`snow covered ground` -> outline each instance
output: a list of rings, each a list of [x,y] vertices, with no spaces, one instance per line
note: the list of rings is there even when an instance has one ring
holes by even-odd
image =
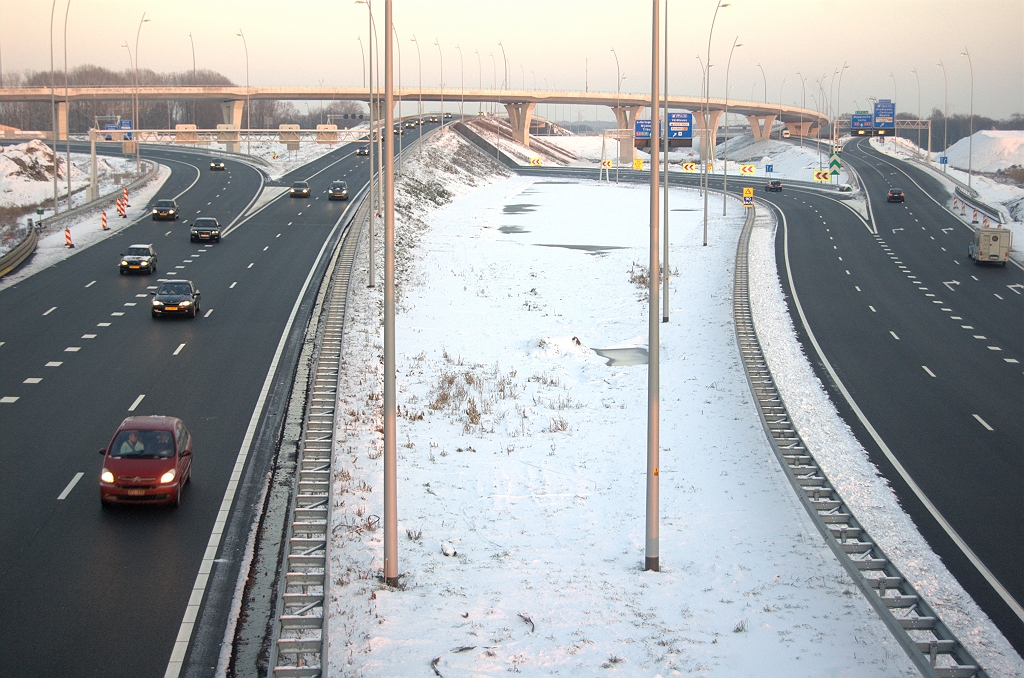
[[[814,139],[807,139],[803,147],[786,142],[775,140],[756,142],[748,135],[730,137],[728,142],[729,176],[740,175],[739,163],[756,164],[756,172],[754,178],[759,184],[769,177],[765,167],[772,164],[773,168],[770,178],[806,181],[813,181],[813,171],[828,168],[828,149],[823,143],[820,156]],[[602,156],[602,138],[598,136],[553,136],[542,138],[547,142],[559,146],[576,154],[580,159],[577,166],[599,166]],[[678,170],[681,162],[699,162],[699,139],[695,139],[693,148],[676,149],[668,155],[673,170]],[[724,166],[725,144],[724,135],[719,133],[713,172],[721,174]],[[604,158],[615,158],[617,151],[617,141],[609,139],[605,143]],[[637,156],[648,162],[650,154],[638,150]],[[849,183],[844,169],[839,176],[840,183]]]
[[[1024,187],[975,173],[971,179],[971,187],[978,191],[979,199],[989,205],[1003,209],[1009,221],[1002,226],[1013,231],[1013,250],[1010,256],[1020,263],[1024,263]],[[973,151],[973,171],[993,173],[1013,166],[1024,167],[1024,131],[979,131],[974,134]],[[950,147],[948,174],[965,184],[968,184],[968,151],[969,141],[965,137]],[[888,141],[874,137],[871,142],[875,148],[889,155],[903,159],[918,158],[920,148],[905,138],[890,137]],[[943,176],[938,152],[932,152],[932,166],[936,171],[935,176],[946,185],[951,194],[945,205],[952,210],[954,183]],[[927,158],[926,151],[921,151],[921,159]],[[969,223],[972,216],[969,212],[965,222]]]
[[[916,675],[909,662],[828,551],[790,489],[764,437],[737,356],[731,312],[733,261],[743,210],[736,202],[729,217],[712,216],[710,247],[702,247],[697,192],[672,190],[672,322],[661,325],[661,573],[643,572],[647,367],[631,359],[612,366],[593,349],[626,348],[643,358],[648,338],[643,267],[647,259],[647,190],[642,187],[507,176],[452,134],[431,143],[420,166],[412,158],[399,185],[399,313],[397,318],[399,567],[402,591],[382,586],[381,481],[381,288],[351,287],[340,394],[331,576],[329,659],[333,673],[356,676],[424,675],[433,660],[442,675],[593,675],[604,670],[631,676],[675,675],[702,670],[721,675]],[[768,315],[787,319],[769,245],[762,247],[765,280]],[[829,411],[833,420],[804,422],[825,432],[845,431],[808,368],[798,373],[818,399],[807,416]],[[1022,675],[1020,659],[1002,644],[978,657],[998,675]],[[885,484],[857,453],[845,477],[865,494]],[[963,607],[972,640],[986,641],[993,629],[966,601]],[[777,341],[790,343],[788,361],[803,361],[791,327],[783,328]],[[922,567],[938,582],[940,565],[932,555]],[[365,279],[365,241],[355,275]],[[895,531],[913,528],[901,517]]]
[[[139,190],[130,196],[131,207],[126,210],[126,218],[119,218],[112,207],[107,206],[108,230],[101,230],[101,208],[91,209],[60,222],[60,226],[68,227],[71,232],[74,248],[66,248],[63,228],[40,236],[34,254],[16,270],[0,279],[0,289],[15,285],[33,274],[58,262],[108,237],[141,219],[150,217],[149,203],[157,194],[170,174],[170,169],[161,164],[157,174]],[[111,270],[116,270],[117,261],[111,261]]]

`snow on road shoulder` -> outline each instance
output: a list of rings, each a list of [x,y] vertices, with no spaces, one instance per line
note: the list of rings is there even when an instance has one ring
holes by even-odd
[[[32,256],[16,270],[0,279],[0,290],[20,282],[41,270],[67,258],[84,249],[121,231],[141,219],[149,218],[150,212],[148,208],[151,200],[160,190],[172,171],[166,166],[160,164],[156,175],[130,196],[131,207],[126,210],[126,218],[120,218],[112,205],[102,208],[89,209],[84,213],[70,217],[56,224],[58,230],[41,235]],[[71,233],[74,248],[65,248],[65,235],[63,227],[67,227]],[[102,230],[101,213],[105,209],[107,213],[108,230]],[[111,271],[116,271],[117,261],[110,261]]]
[[[902,509],[892,489],[868,458],[867,453],[841,418],[812,369],[799,343],[789,314],[785,312],[785,302],[776,267],[774,214],[769,211],[759,218],[750,242],[749,265],[749,284],[752,311],[757,333],[770,368],[793,421],[815,459],[872,537],[928,601],[991,676],[1024,676],[1024,663],[1003,636],[949,572]]]
[[[396,240],[412,248],[403,263],[397,331],[399,566],[402,590],[381,586],[382,552],[381,287],[351,286],[339,402],[330,602],[330,666],[340,676],[424,675],[434,659],[441,675],[592,675],[607,668],[632,677],[710,670],[717,675],[814,675],[856,670],[857,675],[915,675],[909,663],[820,539],[778,467],[758,420],[738,357],[731,314],[733,258],[743,213],[735,202],[729,216],[711,218],[711,245],[702,248],[697,192],[672,190],[672,321],[662,327],[661,573],[643,572],[647,367],[642,364],[609,365],[593,348],[632,348],[633,359],[646,351],[647,189],[550,178],[497,177],[481,154],[451,134],[427,146],[425,166],[412,170],[416,155],[405,162],[412,186],[435,204],[398,218]],[[365,243],[354,275],[365,280]]]

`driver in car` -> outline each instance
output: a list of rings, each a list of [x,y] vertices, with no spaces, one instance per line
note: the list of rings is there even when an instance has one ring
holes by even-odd
[[[120,454],[123,455],[142,452],[145,448],[144,444],[139,438],[137,432],[130,431],[127,439],[123,442],[120,448]]]

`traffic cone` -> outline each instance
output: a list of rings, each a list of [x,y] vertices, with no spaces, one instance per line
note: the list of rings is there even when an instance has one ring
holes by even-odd
[[[954,201],[953,206],[954,210],[958,208],[958,198],[954,197]]]
[[[65,230],[65,248],[74,248],[74,243],[73,245],[70,229],[66,227]]]
[[[964,216],[966,215],[965,211],[966,207],[966,203],[961,202],[961,209],[960,216]]]
[[[990,226],[989,220],[986,214],[983,219],[983,227],[985,228],[989,228]]]
[[[105,211],[101,211],[101,222],[102,230],[108,230],[107,220],[107,216]]]
[[[123,187],[123,203],[126,207],[130,207],[127,186]]]
[[[977,209],[973,209],[973,211],[972,224],[976,224],[978,223],[978,219],[977,218],[978,214]]]

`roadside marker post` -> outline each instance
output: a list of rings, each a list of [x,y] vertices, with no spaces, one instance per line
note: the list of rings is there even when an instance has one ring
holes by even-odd
[[[754,187],[743,187],[742,192],[742,200],[744,208],[753,208],[754,192]]]
[[[101,214],[101,222],[102,230],[108,230],[106,211],[102,211]]]
[[[65,248],[74,248],[74,244],[73,244],[70,230],[67,226],[65,229]]]

